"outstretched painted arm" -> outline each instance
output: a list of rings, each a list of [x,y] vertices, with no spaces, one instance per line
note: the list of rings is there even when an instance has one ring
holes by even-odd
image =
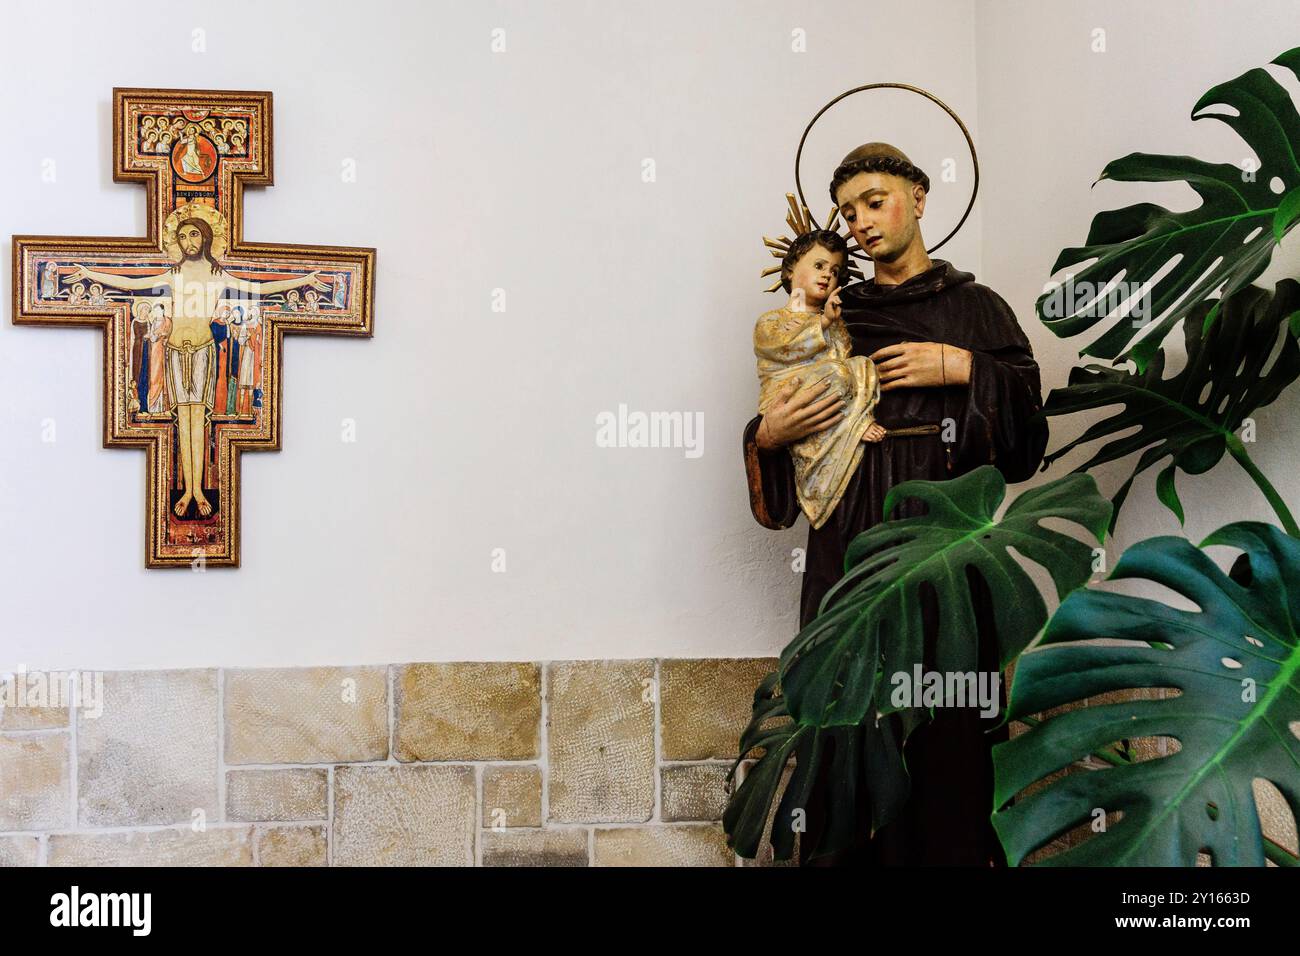
[[[241,279],[232,275],[227,274],[227,280],[231,287],[247,293],[265,295],[307,286],[318,291],[324,291],[330,288],[328,284],[319,279],[319,271],[314,271],[304,276],[286,279],[263,282]]]
[[[95,282],[123,290],[145,290],[169,284],[168,274],[164,272],[149,276],[130,277],[95,271],[79,265],[72,274],[63,280],[68,282],[85,281]]]

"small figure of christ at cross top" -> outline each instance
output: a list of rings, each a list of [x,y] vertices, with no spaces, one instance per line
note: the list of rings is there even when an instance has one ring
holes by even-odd
[[[219,212],[206,205],[181,212],[175,231],[172,269],[146,276],[124,276],[101,272],[79,265],[70,273],[69,281],[88,281],[124,290],[169,290],[172,306],[171,332],[167,341],[164,367],[170,404],[175,407],[184,490],[173,511],[183,517],[193,500],[201,516],[209,516],[213,508],[203,492],[203,466],[207,444],[207,421],[213,407],[217,367],[211,324],[220,298],[229,290],[261,296],[305,286],[321,292],[329,288],[316,271],[300,277],[261,282],[241,279],[224,270],[214,251],[214,219],[221,234],[225,231]]]

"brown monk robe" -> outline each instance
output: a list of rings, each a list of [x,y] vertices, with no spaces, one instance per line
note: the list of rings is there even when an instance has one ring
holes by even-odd
[[[842,576],[845,551],[852,538],[881,521],[884,498],[893,486],[912,479],[943,480],[992,463],[1010,483],[1026,480],[1039,466],[1049,437],[1046,422],[1027,423],[1041,407],[1039,370],[1027,339],[1005,300],[944,260],[933,260],[932,267],[897,285],[878,285],[874,279],[847,286],[842,293],[843,318],[853,341],[853,355],[866,355],[902,341],[932,341],[971,350],[970,385],[884,389],[875,414],[885,429],[951,422],[945,433],[892,437],[865,446],[861,463],[829,521],[809,534],[801,597],[800,627],[812,620],[826,591]],[[1005,730],[986,734],[999,720],[980,718],[978,707],[938,708],[935,719],[912,732],[903,750],[912,789],[902,815],[871,836],[864,831],[853,848],[818,862],[866,865],[1006,865],[990,821],[993,788],[990,746],[1006,737]],[[754,517],[767,528],[790,528],[800,513],[790,455],[786,449],[761,450],[754,439],[762,416],[750,421],[744,432],[744,454]],[[972,583],[980,671],[999,670],[989,593],[978,577]],[[824,777],[816,786],[807,809],[807,830],[800,838],[801,863],[817,844],[826,792]],[[934,670],[937,607],[932,590],[923,605],[926,671]],[[893,519],[923,514],[925,506],[912,500],[894,510]],[[899,739],[901,720],[895,714],[880,721],[881,728]],[[998,706],[1005,707],[1005,687],[1001,687]],[[860,818],[867,819],[863,796]]]

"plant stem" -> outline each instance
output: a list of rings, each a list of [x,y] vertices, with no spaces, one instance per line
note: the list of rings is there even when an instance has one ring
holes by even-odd
[[[1300,528],[1283,500],[1274,487],[1252,461],[1239,437],[1230,433],[1226,438],[1227,447],[1230,453],[1253,479],[1274,509],[1287,533],[1300,538]]]

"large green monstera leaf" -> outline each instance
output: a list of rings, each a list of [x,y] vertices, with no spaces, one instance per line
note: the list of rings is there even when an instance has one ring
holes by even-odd
[[[1188,598],[1198,610],[1178,610],[1160,601],[1091,589],[1074,592],[1060,607],[1045,630],[1042,648],[1021,656],[1008,706],[1010,720],[1108,692],[1139,688],[1176,688],[1178,696],[1094,706],[1062,713],[994,749],[996,807],[1002,807],[1032,783],[1117,740],[1159,736],[1176,738],[1181,748],[1169,756],[1067,776],[993,814],[992,819],[1011,864],[1080,823],[1118,810],[1122,818],[1082,843],[1043,862],[1054,865],[1193,866],[1202,849],[1219,865],[1265,865],[1265,848],[1252,790],[1254,777],[1272,782],[1300,817],[1300,542],[1268,523],[1239,522],[1212,533],[1200,546],[1226,545],[1244,552],[1228,576],[1202,551],[1180,537],[1157,537],[1128,548],[1109,577],[1153,580]],[[1147,646],[1059,646],[1098,637],[1146,642]]]
[[[1166,349],[1161,349],[1144,372],[1094,365],[1073,368],[1067,387],[1052,390],[1040,414],[1054,416],[1119,405],[1121,410],[1092,424],[1082,434],[1044,458],[1043,469],[1078,446],[1099,439],[1108,439],[1093,455],[1074,470],[1079,472],[1143,451],[1131,474],[1112,499],[1111,530],[1135,477],[1166,458],[1169,462],[1156,479],[1159,498],[1183,521],[1183,511],[1174,484],[1175,468],[1190,474],[1202,474],[1219,462],[1228,447],[1238,456],[1246,454],[1235,431],[1259,408],[1269,404],[1300,376],[1300,355],[1295,326],[1300,323],[1300,284],[1288,278],[1277,285],[1274,294],[1250,285],[1234,294],[1222,304],[1223,319],[1204,332],[1201,321],[1215,303],[1199,302],[1183,325],[1187,362],[1179,373],[1165,379]]]
[[[1189,157],[1134,153],[1109,163],[1100,178],[1128,182],[1186,182],[1202,201],[1190,211],[1176,213],[1153,203],[1141,203],[1096,215],[1084,246],[1062,250],[1052,272],[1089,262],[1037,301],[1040,319],[1060,337],[1073,336],[1101,324],[1119,301],[1106,290],[1121,279],[1125,290],[1148,288],[1149,313],[1140,325],[1130,316],[1122,317],[1079,353],[1108,359],[1131,358],[1143,370],[1170,329],[1218,289],[1225,298],[1257,278],[1267,266],[1273,248],[1300,218],[1300,117],[1287,91],[1264,69],[1256,68],[1207,92],[1193,108],[1192,119],[1211,117],[1230,126],[1256,154],[1260,166],[1252,171],[1233,164],[1213,164]],[[1280,56],[1272,62],[1300,76],[1300,47]],[[1125,352],[1125,348],[1151,322],[1159,323]],[[1201,319],[1208,326],[1218,317],[1212,306]],[[1224,112],[1204,112],[1219,105],[1230,108]]]
[[[918,499],[928,507],[925,515],[882,522],[854,538],[846,552],[844,577],[826,594],[817,615],[781,654],[779,686],[790,715],[799,724],[813,727],[858,726],[870,715],[898,710],[878,689],[886,675],[909,674],[923,661],[922,591],[930,587],[936,596],[940,622],[933,668],[941,673],[978,671],[978,634],[970,574],[978,574],[990,590],[1000,665],[1004,666],[1031,642],[1047,618],[1046,607],[1033,580],[1012,554],[1011,549],[1049,570],[1059,598],[1086,581],[1092,572],[1093,549],[1082,541],[1040,524],[1045,517],[1075,522],[1102,540],[1111,510],[1090,476],[1075,473],[1020,494],[998,521],[994,516],[1005,495],[1005,480],[994,466],[986,465],[948,481],[908,481],[891,488],[883,506],[886,516],[904,499]]]
[[[775,860],[791,860],[797,832],[817,844],[805,847],[803,855],[812,859],[845,849],[862,833],[870,834],[892,820],[906,802],[910,786],[899,744],[920,721],[916,710],[897,717],[899,732],[870,720],[857,727],[816,728],[791,722],[784,699],[776,693],[777,671],[763,680],[755,694],[752,719],[741,737],[738,756],[727,779],[733,780],[740,763],[760,747],[763,751],[730,801],[722,819],[729,845],[742,857],[755,858],[768,827]],[[821,772],[829,772],[827,792],[817,807],[812,805],[814,783]],[[815,835],[803,826],[809,813],[820,814],[824,822]],[[772,808],[790,763],[794,763],[779,804]]]

